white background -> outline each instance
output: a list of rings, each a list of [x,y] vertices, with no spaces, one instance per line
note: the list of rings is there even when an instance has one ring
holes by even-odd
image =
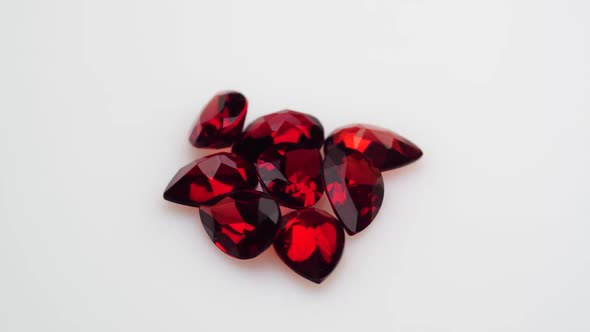
[[[177,331],[590,331],[590,156],[590,2],[583,0],[511,0],[265,1],[1,0],[0,15],[0,331]],[[270,250],[253,261],[235,261],[214,248],[201,225],[195,209],[169,204],[160,197],[166,185],[178,168],[209,151],[196,151],[187,142],[189,128],[201,108],[216,91],[237,88],[251,100],[248,120],[287,107],[316,115],[328,130],[357,121],[389,127],[416,142],[426,153],[417,164],[385,174],[386,195],[381,212],[368,230],[348,240],[344,255],[334,274],[318,286],[293,274]]]

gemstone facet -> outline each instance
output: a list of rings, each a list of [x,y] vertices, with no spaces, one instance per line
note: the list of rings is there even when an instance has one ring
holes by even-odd
[[[278,255],[284,263],[297,273],[307,279],[316,283],[320,283],[334,270],[340,259],[344,248],[345,238],[342,226],[337,220],[325,211],[314,208],[310,208],[291,212],[283,217],[284,226],[279,232],[274,242],[274,247]]]
[[[240,138],[247,112],[247,100],[243,95],[237,92],[221,92],[214,96],[204,108],[201,113],[197,122],[191,132],[189,140],[192,145],[196,147],[207,148],[220,148],[229,146]]]
[[[255,162],[260,154],[270,146],[285,143],[290,143],[302,148],[320,148],[323,143],[324,135],[324,131],[322,126],[318,119],[310,115],[290,110],[286,110],[270,114],[257,119],[246,128],[240,140],[233,145],[232,151],[242,156],[247,160],[251,162]]]
[[[282,204],[288,207],[296,209],[313,206],[320,198],[323,192],[322,171],[322,160],[321,155],[318,149],[290,148],[286,146],[273,146],[264,151],[258,158],[257,167],[258,175],[261,183],[265,191]]]
[[[198,159],[181,168],[173,178],[167,187],[164,193],[164,199],[176,203],[192,206],[198,206],[211,204],[221,196],[238,190],[255,188],[257,184],[256,168],[253,165],[245,161],[240,157],[231,153],[221,152]]]
[[[369,125],[358,124],[338,129],[333,132],[326,140],[324,147],[325,152],[335,146],[360,152],[378,168],[382,171],[394,169],[408,164],[420,158],[423,153],[416,145],[405,138],[389,130]]]
[[[216,246],[226,254],[239,259],[248,259],[256,257],[271,245],[279,228],[279,224],[281,217],[280,210],[276,202],[271,199],[267,194],[251,190],[234,192],[224,197],[212,206],[204,206],[199,209],[202,223],[207,233]]]
[[[338,218],[343,224],[348,234],[353,235],[363,230],[370,224],[377,214],[381,206],[384,194],[384,183],[379,169],[373,166],[371,162],[360,153],[354,150],[344,150],[334,146],[326,151],[323,170],[327,196]]]

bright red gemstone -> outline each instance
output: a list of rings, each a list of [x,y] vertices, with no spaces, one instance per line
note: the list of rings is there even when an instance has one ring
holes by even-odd
[[[279,232],[274,242],[274,247],[278,255],[284,263],[297,273],[307,279],[316,283],[321,283],[335,268],[341,257],[345,242],[344,232],[340,223],[333,217],[325,211],[314,208],[308,208],[291,212],[283,217],[284,226]]]
[[[234,144],[232,151],[242,156],[247,160],[251,162],[255,162],[260,154],[268,148],[273,145],[285,143],[295,144],[299,147],[306,148],[320,148],[323,143],[324,135],[323,127],[317,118],[307,114],[289,110],[285,110],[264,116],[256,120],[246,128],[240,140]]]
[[[257,164],[258,176],[265,191],[282,204],[288,207],[296,209],[313,206],[320,198],[323,192],[323,184],[321,175],[322,169],[322,158],[318,149],[302,149],[298,148],[292,149],[288,147],[280,146],[274,146],[269,148],[259,156]]]
[[[271,199],[266,193],[249,190],[247,191],[239,191],[229,194],[213,205],[200,207],[200,216],[207,233],[216,246],[225,253],[233,257],[241,259],[249,259],[257,256],[271,245],[279,228],[279,224],[281,217],[280,210],[276,202]]]
[[[177,203],[192,206],[197,206],[211,204],[220,196],[239,190],[246,189],[254,189],[257,185],[257,179],[255,167],[238,156],[230,153],[223,152],[210,155],[194,161],[180,169],[168,185],[164,193],[164,199]]]
[[[377,214],[381,206],[384,194],[384,186],[381,172],[359,152],[352,150],[345,150],[338,148],[331,148],[326,151],[323,170],[327,196],[337,216],[344,226],[349,235],[353,235],[363,230],[370,224]]]
[[[243,95],[237,92],[222,92],[213,97],[201,112],[200,116],[191,133],[189,140],[192,145],[196,147],[207,148],[218,148],[227,147],[231,145],[240,138],[247,112],[247,100]]]
[[[348,149],[359,151],[377,167],[382,171],[394,169],[408,164],[420,158],[423,153],[416,145],[405,138],[389,130],[369,125],[362,125],[358,124],[335,130],[326,140],[324,147],[324,152],[335,146]]]

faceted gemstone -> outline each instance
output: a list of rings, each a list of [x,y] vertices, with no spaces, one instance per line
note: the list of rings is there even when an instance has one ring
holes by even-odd
[[[234,192],[224,197],[212,206],[200,206],[200,217],[207,233],[216,246],[225,253],[233,257],[241,259],[249,259],[257,256],[270,246],[278,230],[281,217],[280,210],[276,202],[271,199],[267,194],[257,191],[248,190]]]
[[[239,139],[245,121],[247,110],[247,100],[243,95],[237,92],[221,92],[213,97],[201,112],[200,116],[191,133],[189,140],[192,145],[196,147],[209,148],[220,148],[229,146]]]
[[[349,235],[353,235],[365,229],[373,220],[381,207],[384,193],[384,186],[381,172],[367,159],[360,153],[354,150],[345,150],[338,148],[331,148],[326,151],[323,170],[327,196],[337,216],[344,226]]]
[[[297,273],[307,279],[316,283],[320,283],[334,270],[340,259],[344,248],[345,238],[342,226],[336,219],[323,210],[311,208],[291,212],[283,217],[284,226],[279,232],[274,242],[274,247],[278,255],[284,263]]]
[[[334,146],[359,151],[377,167],[382,171],[394,169],[408,164],[420,158],[423,153],[416,145],[405,138],[389,130],[369,125],[358,124],[335,130],[325,141],[324,152]]]
[[[307,114],[289,110],[286,110],[264,116],[256,120],[246,128],[240,140],[234,144],[232,151],[242,156],[247,160],[255,163],[259,155],[269,147],[273,145],[285,143],[291,143],[303,148],[320,148],[323,143],[324,135],[323,127],[317,118]]]
[[[274,146],[269,148],[259,156],[257,164],[258,175],[261,183],[265,191],[282,204],[288,207],[296,209],[313,206],[320,198],[323,192],[323,184],[321,175],[322,165],[322,159],[319,149],[292,148],[284,146]]]
[[[168,185],[164,193],[164,199],[176,203],[192,206],[206,205],[211,204],[222,195],[244,189],[254,189],[257,185],[257,179],[255,167],[238,156],[230,153],[223,152],[210,155],[192,162],[180,169]]]

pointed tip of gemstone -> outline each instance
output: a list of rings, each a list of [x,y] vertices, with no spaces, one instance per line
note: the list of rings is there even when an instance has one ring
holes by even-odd
[[[306,279],[316,284],[320,284],[325,280],[327,279],[325,278],[321,279],[307,278]]]
[[[164,200],[175,203],[177,203],[173,201],[173,197],[171,197],[168,193],[168,189],[170,188],[167,188],[165,192],[163,194],[163,196],[162,194]]]
[[[414,145],[415,149],[415,153],[413,157],[413,161],[415,161],[419,159],[423,156],[423,151],[418,147]]]
[[[356,231],[351,230],[346,227],[344,227],[344,229],[347,235],[352,236],[354,236],[359,233],[367,227],[366,225],[364,228],[355,230]]]
[[[400,143],[400,147],[401,153],[405,158],[405,160],[400,161],[399,166],[393,162],[391,166],[388,166],[396,168],[404,166],[414,162],[421,158],[423,156],[423,152],[417,145],[405,138],[397,134],[395,134]]]
[[[414,143],[402,136],[390,130],[371,125],[361,124],[357,124],[337,129],[327,138],[324,147],[324,152],[334,146],[357,151],[361,153],[382,171],[392,170],[409,164],[421,158],[423,154],[422,150]]]

